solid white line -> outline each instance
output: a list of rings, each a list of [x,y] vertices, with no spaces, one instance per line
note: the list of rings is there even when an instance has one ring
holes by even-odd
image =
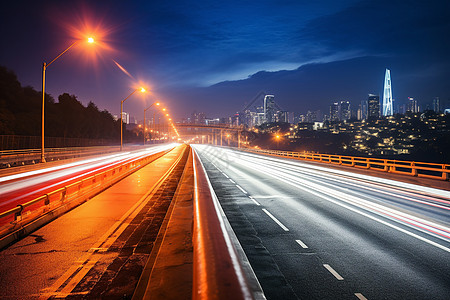
[[[222,173],[225,177],[229,179],[228,175],[226,175],[226,174],[222,172]]]
[[[256,205],[260,206],[260,203],[253,198],[252,196],[248,196]]]
[[[358,299],[363,300],[368,300],[365,296],[360,293],[356,293],[354,294]]]
[[[234,184],[236,184],[236,182],[231,179],[229,179],[231,183],[232,182]]]
[[[308,246],[300,240],[294,240],[303,248],[308,248]]]
[[[289,229],[285,226],[277,219],[268,211],[266,210],[268,209],[261,209],[274,221],[285,231],[289,231]]]
[[[236,188],[237,186],[244,194],[248,194],[243,188],[236,184]]]
[[[327,264],[323,264],[324,267],[338,280],[344,280],[344,278],[334,270],[331,266]]]

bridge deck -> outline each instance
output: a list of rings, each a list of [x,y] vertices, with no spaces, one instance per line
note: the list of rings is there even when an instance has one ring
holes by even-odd
[[[181,146],[124,179],[109,189],[6,249],[0,252],[0,279],[1,285],[0,298],[25,298],[94,297],[130,297],[133,293],[141,272],[147,260],[176,188],[178,180],[181,175],[187,157],[185,154],[179,165],[164,182],[159,181],[183,152],[186,146]]]

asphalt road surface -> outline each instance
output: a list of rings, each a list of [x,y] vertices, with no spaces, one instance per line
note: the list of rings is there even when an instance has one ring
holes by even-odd
[[[128,176],[96,196],[50,223],[38,229],[26,237],[0,251],[0,299],[131,299],[142,270],[153,248],[154,243],[165,217],[183,170],[187,155],[184,146],[180,146]],[[177,163],[173,170],[170,167]]]
[[[450,192],[391,180],[332,169],[316,164],[248,153],[217,147],[195,145],[221,204],[246,253],[268,299],[450,299]]]

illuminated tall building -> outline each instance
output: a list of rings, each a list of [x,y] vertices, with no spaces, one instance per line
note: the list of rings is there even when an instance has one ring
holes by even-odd
[[[351,114],[350,103],[349,101],[341,101],[339,105],[339,117],[341,121],[348,120],[351,118]]]
[[[370,94],[369,93],[368,100],[368,107],[367,118],[370,119],[379,119],[380,115],[380,104],[379,97],[378,95]]]
[[[337,102],[335,102],[330,105],[330,120],[333,121],[338,121],[340,120],[339,113],[339,103]]]
[[[437,112],[437,113],[441,111],[440,106],[440,101],[439,97],[435,97],[432,102],[432,107],[433,111]]]
[[[391,85],[391,81],[390,70],[386,69],[384,85],[383,103],[382,114],[384,116],[389,116],[393,115],[392,91]]]
[[[419,108],[417,100],[416,100],[412,97],[408,97],[407,110],[408,112],[417,113],[419,112]]]
[[[274,96],[272,95],[266,95],[264,99],[264,112],[265,122],[270,123],[270,122],[274,122],[276,121],[274,116],[276,112],[275,105]]]

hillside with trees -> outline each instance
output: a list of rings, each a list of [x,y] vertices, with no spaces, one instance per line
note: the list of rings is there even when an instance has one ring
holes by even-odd
[[[115,121],[112,115],[106,110],[100,111],[96,105],[91,101],[86,107],[77,99],[77,96],[64,93],[58,97],[57,103],[52,96],[46,94],[45,99],[45,133],[46,137],[80,138],[87,139],[107,139],[119,141],[120,133],[120,121]],[[22,87],[15,73],[0,65],[0,135],[39,136],[41,133],[41,117],[42,93],[29,86]]]

